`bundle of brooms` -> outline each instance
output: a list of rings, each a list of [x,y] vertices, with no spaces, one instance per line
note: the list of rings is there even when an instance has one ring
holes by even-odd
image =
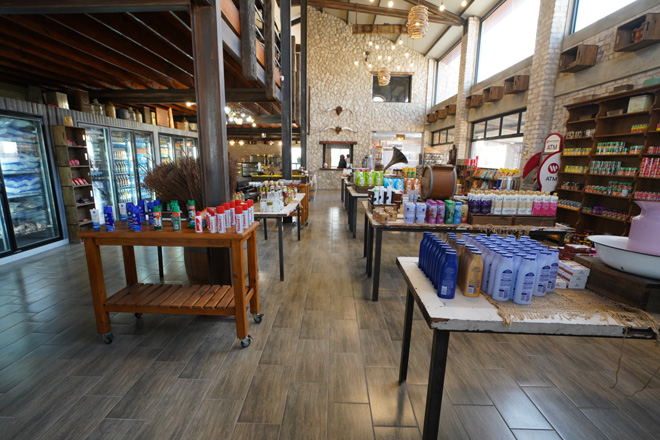
[[[202,177],[199,161],[192,158],[186,157],[178,159],[176,163],[165,163],[157,165],[146,173],[142,186],[146,189],[155,192],[159,200],[166,202],[177,200],[180,206],[184,206],[188,200],[193,200],[201,206],[202,202]],[[238,161],[230,156],[228,161],[229,177],[229,182],[232,195],[235,190],[237,182]],[[218,173],[217,178],[222,178]]]

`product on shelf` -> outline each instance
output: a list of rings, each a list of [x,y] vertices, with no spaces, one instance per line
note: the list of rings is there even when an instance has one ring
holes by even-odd
[[[589,129],[585,130],[567,131],[565,138],[568,139],[576,139],[590,137],[595,133],[595,129]]]
[[[597,144],[596,151],[596,155],[607,155],[626,154],[635,155],[640,153],[643,149],[643,145],[637,145],[626,147],[625,142],[602,142]]]
[[[586,213],[590,213],[596,215],[600,215],[618,220],[626,220],[627,216],[627,212],[619,210],[612,209],[607,207],[599,206],[595,206],[591,207],[587,206],[583,206],[582,211]]]
[[[660,201],[660,192],[640,191],[636,191],[634,194],[633,198],[638,200],[653,201]]]
[[[649,146],[647,150],[647,154],[660,154],[660,146]]]
[[[605,175],[632,176],[634,176],[638,170],[637,167],[621,167],[621,161],[591,161],[589,169],[590,174]]]
[[[472,214],[516,215],[535,215],[552,216],[556,215],[556,210],[558,201],[558,197],[545,193],[530,191],[478,191],[471,191],[468,195],[468,211]]]
[[[581,190],[583,186],[583,184],[576,182],[563,182],[560,188],[560,189],[573,190]]]
[[[645,124],[639,124],[633,125],[631,129],[631,133],[645,133],[648,128],[649,124],[647,123]]]
[[[639,176],[642,177],[660,178],[660,158],[643,158],[641,165],[641,170]]]
[[[561,200],[558,200],[557,206],[566,209],[572,210],[579,211],[583,203],[576,201],[563,199],[559,199]]]
[[[588,169],[588,167],[584,166],[569,165],[565,165],[564,170],[564,172],[569,173],[573,173],[580,174],[585,173]]]
[[[592,148],[567,148],[562,151],[563,156],[586,156],[590,153],[591,149]]]
[[[633,186],[632,182],[623,182],[609,181],[608,186],[594,185],[587,185],[585,188],[585,192],[589,193],[598,194],[611,195],[619,197],[628,197],[633,190]]]
[[[456,163],[457,163],[458,166],[477,166],[477,159],[457,159]]]

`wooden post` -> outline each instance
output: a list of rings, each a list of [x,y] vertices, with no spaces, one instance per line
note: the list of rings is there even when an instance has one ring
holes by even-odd
[[[198,134],[201,162],[203,201],[203,206],[216,206],[229,200],[232,189],[229,184],[228,158],[225,113],[225,92],[222,35],[223,21],[219,2],[214,2],[209,6],[202,6],[193,1],[191,8],[195,70],[196,96],[199,130]],[[230,253],[228,249],[208,249],[210,284],[231,284],[232,276]]]
[[[263,12],[264,26],[265,53],[264,68],[266,76],[265,91],[266,98],[271,99],[276,99],[276,89],[277,87],[275,74],[276,68],[275,62],[276,60],[276,50],[275,46],[276,42],[275,33],[275,19],[274,12],[275,0],[264,0],[264,14]]]
[[[302,167],[307,168],[307,146],[308,124],[309,111],[308,104],[307,75],[307,29],[308,23],[307,4],[307,0],[300,0],[301,14],[301,61],[300,65],[301,79],[300,88],[301,98],[300,102],[301,106],[300,110],[301,114],[300,127],[301,165]]]
[[[291,33],[291,0],[280,0],[280,7],[281,37],[281,55],[282,77],[281,85],[282,97],[281,108],[282,124],[282,177],[285,179],[291,179],[291,154],[292,132],[292,60]]]
[[[250,81],[257,81],[257,75],[256,41],[255,28],[255,0],[240,0],[240,13],[241,35],[241,55],[242,71],[244,78]]]

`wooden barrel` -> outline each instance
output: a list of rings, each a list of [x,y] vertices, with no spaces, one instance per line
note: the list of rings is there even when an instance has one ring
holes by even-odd
[[[441,200],[447,199],[451,197],[455,194],[457,187],[457,178],[454,166],[450,165],[427,165],[423,171],[421,179],[421,196],[424,200],[428,199]]]

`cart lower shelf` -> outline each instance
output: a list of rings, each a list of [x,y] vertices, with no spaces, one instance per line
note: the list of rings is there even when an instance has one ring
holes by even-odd
[[[110,312],[177,314],[212,315],[236,315],[233,287],[224,285],[187,285],[165,284],[152,284],[136,283],[122,289],[107,299],[103,306],[105,311]],[[245,301],[246,307],[254,293],[254,289],[250,288],[245,292]]]

